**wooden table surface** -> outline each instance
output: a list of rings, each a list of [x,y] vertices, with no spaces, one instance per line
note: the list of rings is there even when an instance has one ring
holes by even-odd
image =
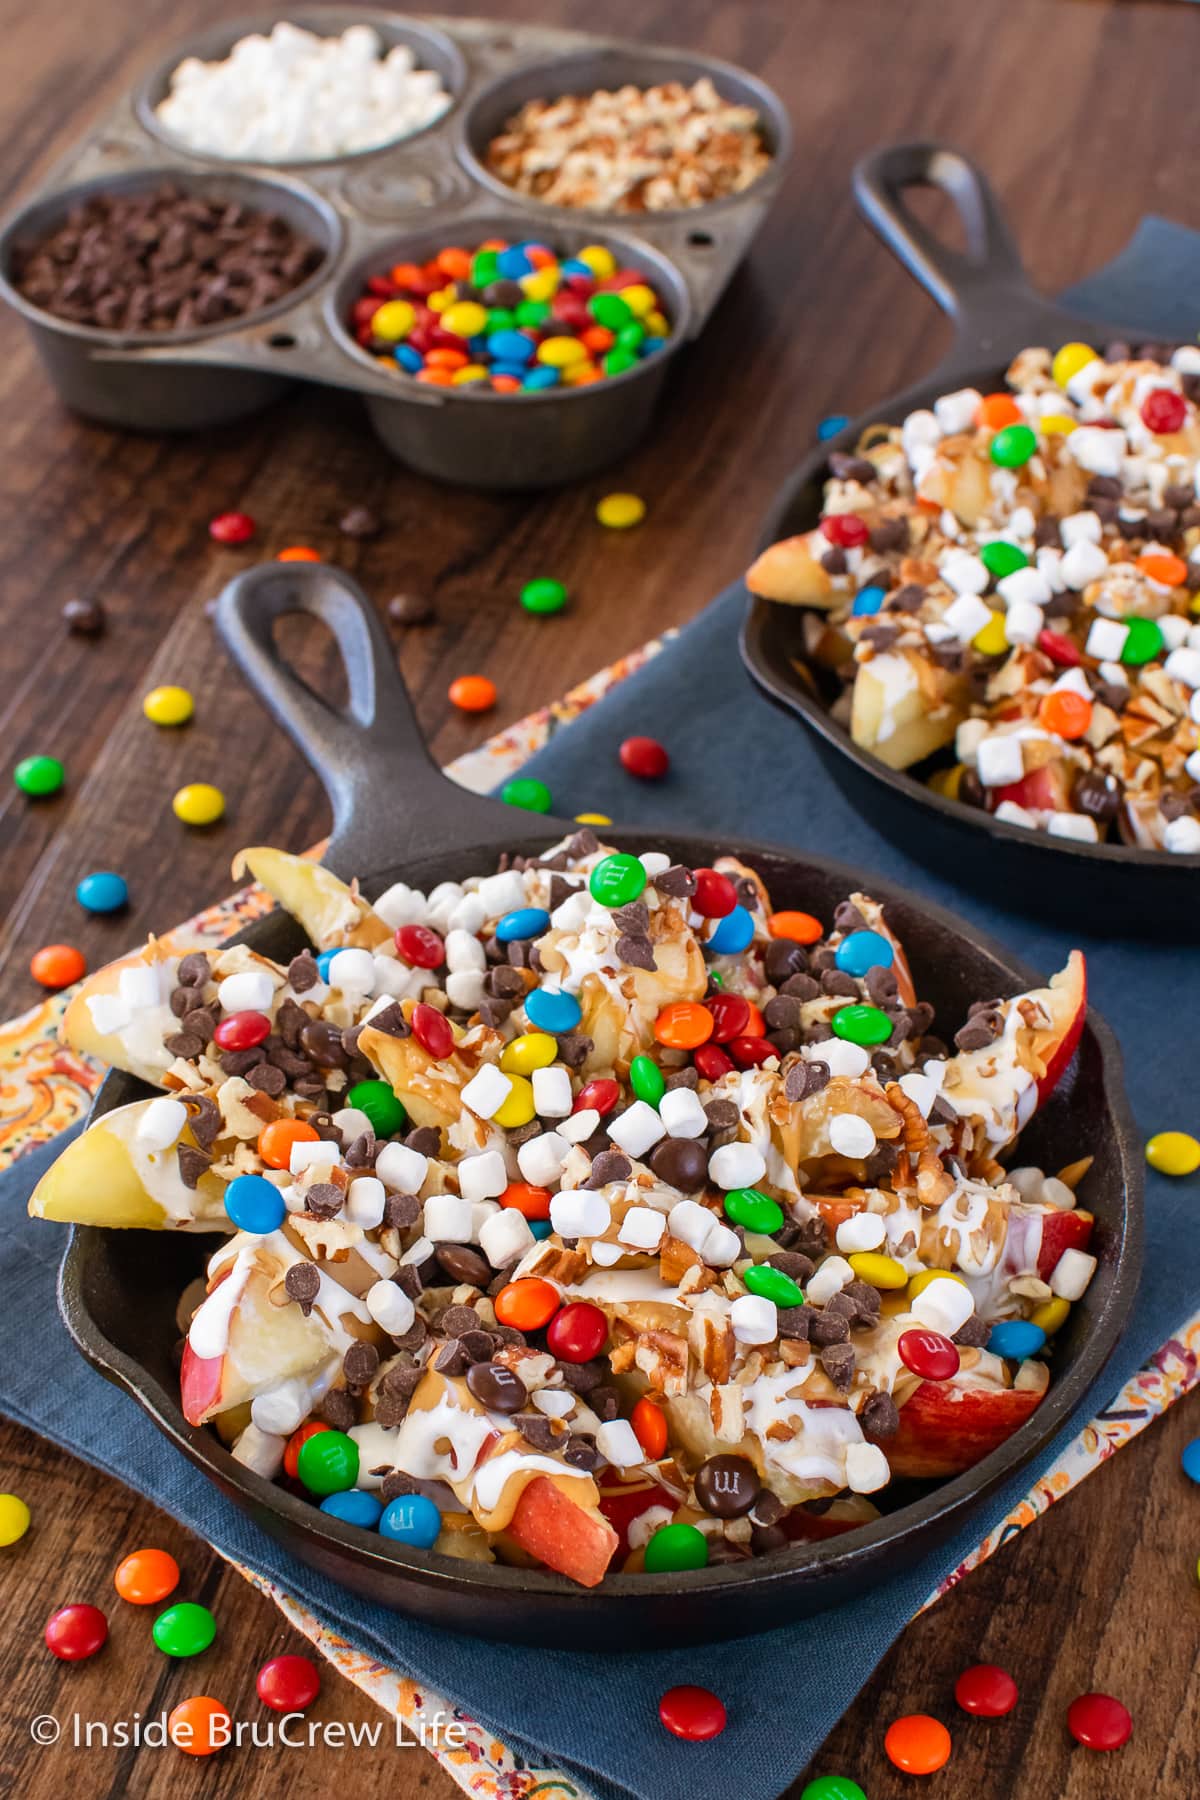
[[[207,518],[233,506],[257,517],[263,554],[302,541],[347,564],[381,603],[401,589],[431,596],[437,622],[404,636],[400,658],[437,756],[447,760],[667,625],[686,620],[743,567],[767,502],[827,412],[856,410],[931,363],[948,336],[934,311],[856,218],[847,193],[854,158],[881,139],[935,135],[964,147],[991,170],[1039,283],[1052,288],[1114,253],[1147,210],[1196,224],[1194,85],[1200,14],[1195,7],[1080,0],[691,0],[687,6],[608,0],[606,27],[659,42],[681,39],[759,70],[786,98],[795,125],[796,156],[774,213],[703,340],[678,371],[652,441],[608,476],[560,494],[499,499],[433,487],[386,460],[352,399],[310,390],[251,422],[179,439],[123,436],[73,419],[58,407],[16,317],[0,317],[0,709],[6,758],[52,751],[69,770],[64,794],[35,805],[8,788],[0,808],[0,1017],[32,1003],[29,954],[48,940],[78,942],[94,964],[225,892],[232,851],[260,839],[300,848],[325,829],[319,785],[228,673],[204,606],[247,557],[209,542]],[[815,1761],[813,1770],[853,1773],[873,1800],[916,1792],[881,1753],[885,1723],[903,1711],[929,1709],[953,1725],[956,1755],[925,1792],[974,1800],[1187,1800],[1198,1792],[1200,1510],[1177,1468],[1180,1448],[1200,1427],[1200,1401],[1185,1402],[907,1631]],[[299,1646],[273,1608],[199,1542],[118,1485],[0,1426],[0,1486],[26,1496],[36,1523],[5,1561],[0,1788],[40,1800],[63,1793],[155,1795],[321,1793],[349,1775],[355,1793],[449,1800],[458,1790],[421,1750],[238,1750],[206,1766],[156,1751],[35,1749],[28,1721],[43,1712],[113,1719],[168,1706],[199,1687],[222,1695],[236,1717],[254,1717],[253,1672],[267,1655]],[[10,191],[26,188],[151,54],[214,12],[199,0],[68,0],[56,9],[11,9],[0,86],[0,165]],[[68,1598],[105,1599],[118,1558],[148,1541],[178,1554],[189,1592],[215,1607],[219,1644],[196,1669],[146,1657],[143,1622],[114,1604],[113,1641],[103,1658],[75,1669],[52,1662],[39,1643],[45,1615]],[[1136,1719],[1132,1744],[1107,1760],[1073,1748],[1062,1723],[1068,1700],[1093,1686],[1120,1694]],[[956,1717],[951,1691],[958,1670],[978,1658],[1007,1663],[1022,1688],[1018,1712],[990,1726]],[[212,832],[185,832],[169,812],[173,789],[191,779],[213,779],[228,793],[228,819]],[[84,920],[71,897],[79,875],[114,866],[131,880],[129,916]],[[198,694],[197,720],[184,732],[159,734],[140,715],[141,695],[161,681],[182,682]],[[626,537],[602,534],[590,518],[596,496],[618,485],[648,498],[647,523]],[[446,704],[447,682],[465,670],[490,673],[501,692],[495,715],[473,722]],[[521,582],[541,572],[566,580],[575,603],[553,622],[530,620],[514,601]],[[109,631],[94,642],[65,634],[59,608],[79,595],[104,602]],[[369,1722],[374,1706],[330,1672],[316,1717]],[[357,546],[338,536],[336,519],[350,503],[368,503],[387,523],[379,539]],[[542,0],[546,20],[594,28],[601,10],[580,0]],[[798,1688],[819,1673],[820,1622]],[[310,644],[302,665],[318,681],[329,674]],[[518,0],[494,0],[493,12],[527,18]]]

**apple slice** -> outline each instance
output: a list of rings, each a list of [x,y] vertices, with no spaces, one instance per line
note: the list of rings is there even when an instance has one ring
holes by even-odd
[[[168,1004],[179,956],[163,943],[152,938],[145,947],[112,962],[87,977],[72,997],[59,1025],[61,1038],[73,1051],[135,1075],[157,1088],[174,1059],[163,1041],[180,1027]]]
[[[762,552],[746,573],[745,583],[751,593],[778,603],[830,609],[837,598],[829,575],[818,558],[830,545],[818,532],[781,540]]]
[[[969,1469],[1004,1442],[1036,1410],[1043,1394],[1029,1390],[921,1381],[900,1409],[900,1428],[893,1437],[880,1441],[895,1477],[919,1479],[945,1479]]]
[[[37,1185],[27,1205],[30,1215],[54,1221],[120,1228],[203,1230],[232,1229],[224,1207],[225,1184],[207,1171],[199,1176],[195,1189],[188,1189],[179,1175],[175,1147],[151,1151],[138,1143],[138,1125],[153,1101],[148,1099],[114,1109],[93,1123],[61,1153]]]
[[[969,697],[965,681],[916,651],[887,651],[859,665],[853,689],[850,729],[853,741],[892,769],[903,769],[921,761],[954,740],[958,725],[965,715]]]
[[[1067,1210],[1056,1209],[1042,1215],[1042,1234],[1036,1271],[1042,1280],[1048,1282],[1063,1253],[1068,1249],[1086,1250],[1091,1240],[1095,1217],[1088,1211],[1079,1209]]]
[[[263,887],[301,924],[313,944],[323,948],[335,946],[374,948],[394,937],[391,930],[358,893],[321,864],[268,847],[252,847],[239,852],[232,866],[233,879],[241,880],[246,871]]]
[[[1000,803],[1009,801],[1030,811],[1072,811],[1066,764],[1056,761],[1030,771],[1018,781],[989,790],[990,810],[994,811]]]
[[[845,1495],[832,1501],[825,1509],[818,1513],[806,1511],[803,1507],[795,1508],[780,1521],[780,1527],[791,1542],[818,1542],[856,1529],[880,1517],[879,1509],[865,1496]]]
[[[545,1476],[536,1476],[521,1491],[508,1531],[519,1546],[546,1566],[588,1588],[600,1583],[620,1542],[616,1531],[602,1514],[583,1508]]]

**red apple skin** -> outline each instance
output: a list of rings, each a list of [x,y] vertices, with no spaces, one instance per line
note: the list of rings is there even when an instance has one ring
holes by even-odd
[[[204,1423],[207,1418],[220,1409],[219,1400],[224,1357],[200,1358],[193,1352],[189,1343],[185,1343],[180,1373],[181,1402],[185,1418],[194,1426]]]
[[[1068,1004],[1062,1008],[1065,1021],[1062,1035],[1047,1060],[1046,1070],[1038,1083],[1038,1104],[1043,1105],[1058,1083],[1077,1049],[1085,1023],[1087,1007],[1087,983],[1086,962],[1082,952],[1073,949],[1060,982],[1056,976],[1052,989],[1055,995],[1064,994]]]
[[[537,1476],[525,1487],[517,1503],[509,1529],[511,1536],[523,1550],[550,1568],[589,1588],[598,1585],[608,1568],[618,1544],[617,1534],[605,1518],[580,1506],[545,1476]]]
[[[673,1513],[677,1503],[660,1485],[652,1481],[640,1480],[632,1483],[610,1482],[606,1480],[600,1491],[600,1511],[617,1534],[618,1544],[617,1554],[622,1559],[630,1553],[629,1530],[637,1518],[653,1507],[663,1506]]]
[[[1091,1239],[1094,1225],[1094,1217],[1089,1211],[1077,1209],[1064,1211],[1059,1210],[1043,1215],[1041,1244],[1038,1257],[1037,1272],[1041,1279],[1048,1282],[1052,1273],[1064,1251],[1071,1248],[1083,1251],[1087,1249]]]
[[[802,1508],[795,1508],[780,1521],[780,1527],[791,1542],[817,1542],[855,1530],[879,1517],[878,1509],[861,1496],[844,1496],[834,1501],[825,1512],[818,1514],[807,1512]]]
[[[900,1410],[900,1426],[896,1435],[881,1442],[895,1478],[940,1479],[952,1477],[972,1467],[1000,1445],[1035,1411],[1044,1394],[1028,1390],[956,1387],[952,1383],[921,1382]]]
[[[992,790],[993,810],[1004,801],[1010,801],[1030,811],[1061,811],[1070,809],[1070,796],[1065,771],[1059,766],[1052,764],[1026,774],[1018,781]]]

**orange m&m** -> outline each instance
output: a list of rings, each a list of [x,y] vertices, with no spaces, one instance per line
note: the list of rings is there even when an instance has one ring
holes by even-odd
[[[1046,730],[1066,740],[1074,740],[1083,736],[1089,728],[1092,716],[1092,704],[1090,700],[1070,689],[1063,688],[1047,693],[1039,706],[1039,720]]]
[[[648,1460],[654,1461],[660,1459],[666,1451],[668,1435],[665,1416],[661,1408],[648,1398],[642,1397],[634,1406],[631,1417],[631,1424],[636,1437]]]
[[[114,1585],[121,1598],[135,1605],[156,1604],[173,1592],[180,1580],[180,1569],[174,1557],[162,1550],[147,1548],[130,1554],[119,1564],[114,1576]]]
[[[306,546],[289,546],[279,552],[275,560],[282,562],[301,562],[318,563],[322,560],[319,552],[313,548]]]
[[[484,712],[494,706],[497,698],[497,688],[490,679],[479,675],[465,675],[457,678],[449,685],[448,696],[453,705],[466,712]]]
[[[773,913],[768,921],[768,928],[772,937],[790,940],[802,944],[816,943],[823,934],[823,928],[819,920],[807,912],[783,910]]]
[[[63,944],[53,944],[41,947],[32,957],[29,965],[31,976],[43,987],[56,990],[64,988],[81,979],[86,972],[86,959],[76,947]]]
[[[939,1720],[923,1713],[899,1717],[888,1729],[884,1742],[885,1752],[895,1766],[908,1774],[926,1775],[937,1771],[948,1761],[952,1747],[950,1733]]]
[[[184,1753],[194,1756],[208,1756],[225,1747],[232,1740],[230,1713],[222,1702],[211,1696],[192,1696],[173,1708],[168,1717],[167,1730],[173,1744]]]
[[[317,1420],[309,1420],[294,1432],[286,1445],[284,1453],[284,1470],[294,1481],[299,1479],[298,1457],[301,1449],[308,1439],[316,1434],[330,1429],[329,1425]]]
[[[281,1118],[269,1122],[260,1132],[257,1142],[258,1153],[267,1166],[278,1169],[289,1169],[292,1148],[296,1143],[317,1141],[319,1134],[313,1126],[302,1120]]]
[[[977,425],[997,432],[1010,424],[1020,423],[1024,417],[1014,398],[1006,393],[993,393],[982,398],[976,414]]]
[[[436,268],[452,280],[468,279],[471,269],[471,255],[466,249],[452,245],[441,250],[434,259]]]
[[[671,1048],[694,1049],[708,1041],[714,1029],[713,1014],[700,1003],[679,1001],[668,1004],[659,1013],[654,1024],[654,1036],[659,1043]]]
[[[551,1191],[527,1182],[511,1182],[500,1196],[500,1206],[516,1209],[528,1220],[547,1220],[550,1215]]]
[[[1150,580],[1167,587],[1178,587],[1186,584],[1188,572],[1186,563],[1178,556],[1168,553],[1148,553],[1138,557],[1136,567]]]
[[[560,1307],[560,1297],[557,1290],[547,1281],[534,1277],[523,1277],[507,1285],[495,1296],[494,1307],[496,1318],[501,1324],[524,1331],[538,1330],[547,1324]]]

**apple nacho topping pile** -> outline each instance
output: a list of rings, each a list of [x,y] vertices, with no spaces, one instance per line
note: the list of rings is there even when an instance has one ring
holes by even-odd
[[[746,575],[752,593],[804,608],[804,653],[846,684],[833,709],[857,743],[892,768],[907,768],[954,744],[955,761],[928,778],[936,790],[1016,825],[1085,843],[1112,840],[1178,854],[1200,854],[1200,347],[1066,345],[1056,352],[1027,348],[1011,363],[1006,393],[956,390],[893,426],[870,426],[853,454],[832,454],[821,522],[815,530],[771,545]]]
[[[1050,1381],[1044,1349],[1092,1278],[1091,1214],[1075,1203],[1089,1157],[1053,1174],[1011,1164],[1019,1134],[1071,1062],[1087,1006],[1080,953],[1046,988],[976,1002],[943,1043],[886,910],[866,893],[848,895],[829,919],[774,907],[757,872],[728,856],[701,870],[608,847],[584,829],[543,855],[422,893],[398,883],[372,902],[316,864],[261,848],[238,860],[301,924],[311,944],[283,965],[240,943],[178,959],[157,943],[88,979],[67,1010],[67,1040],[162,1090],[97,1118],[42,1179],[30,1209],[46,1219],[228,1234],[180,1305],[182,1410],[193,1425],[212,1424],[237,1461],[260,1476],[298,1485],[341,1521],[461,1558],[533,1562],[593,1586],[609,1568],[657,1571],[748,1558],[863,1523],[889,1479],[957,1474],[1005,1440],[1036,1408]]]

